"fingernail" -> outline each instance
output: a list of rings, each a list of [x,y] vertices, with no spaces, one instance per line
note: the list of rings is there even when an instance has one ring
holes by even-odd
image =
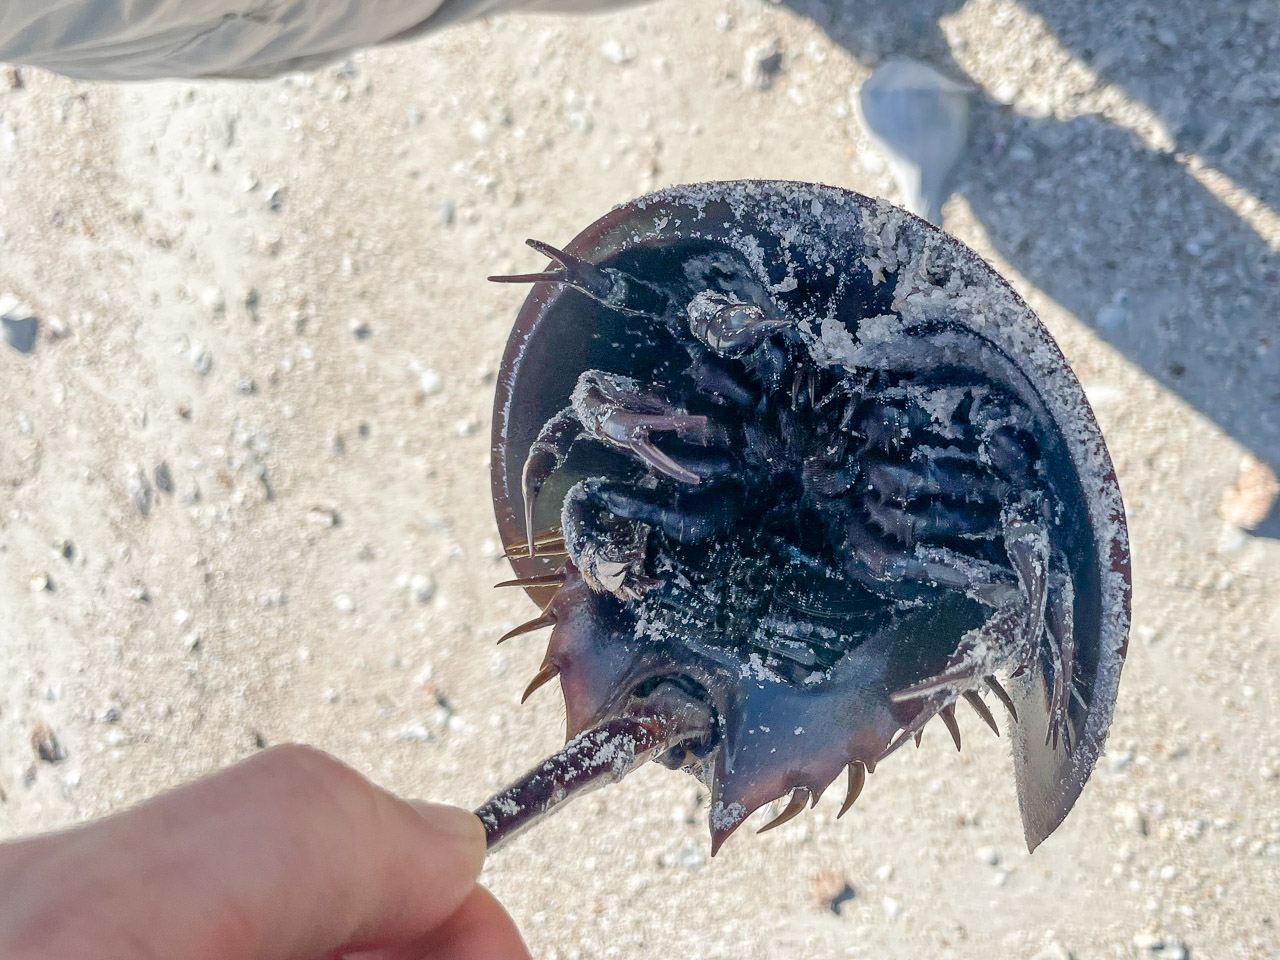
[[[433,828],[471,844],[485,845],[485,831],[482,823],[476,815],[464,809],[450,805],[419,800],[410,800],[411,805],[430,822]]]

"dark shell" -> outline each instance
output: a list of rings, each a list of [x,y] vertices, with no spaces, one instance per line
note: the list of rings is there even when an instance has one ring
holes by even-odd
[[[1011,725],[1015,774],[1027,845],[1033,849],[1066,817],[1094,767],[1111,721],[1130,624],[1130,568],[1123,505],[1105,444],[1079,383],[1047,331],[1011,287],[970,249],[929,224],[885,203],[832,187],[792,182],[741,181],[700,184],[661,191],[615,209],[580,233],[564,250],[570,255],[642,278],[669,275],[689,256],[724,249],[749,266],[783,312],[803,326],[810,350],[856,351],[861,365],[913,363],[923,369],[943,369],[962,353],[965,365],[1016,397],[1036,418],[1035,436],[1056,511],[1050,535],[1074,588],[1075,704],[1070,703],[1071,739],[1052,733],[1046,674],[1033,666],[1007,681],[1018,720]],[[706,689],[719,714],[734,716],[738,770],[728,778],[723,763],[707,776],[733,786],[716,798],[741,813],[712,826],[715,846],[752,810],[796,788],[817,796],[843,766],[859,759],[872,768],[888,736],[908,724],[887,693],[914,678],[899,662],[913,635],[937,631],[951,614],[934,609],[914,620],[905,615],[884,635],[847,656],[841,669],[858,675],[857,683],[777,684],[758,694],[749,680],[681,653],[678,666]],[[508,551],[525,540],[521,472],[542,425],[566,407],[582,371],[596,368],[647,382],[669,380],[688,362],[657,319],[611,309],[565,283],[541,282],[532,287],[511,335],[499,375],[493,422],[492,486],[498,525]],[[592,605],[610,602],[571,582],[568,589],[532,588],[529,594],[564,623],[558,660],[572,735],[608,719],[626,688],[661,673],[665,653],[658,642],[630,635],[601,636]],[[855,341],[861,320],[888,316],[941,333],[912,340],[916,355],[905,361],[893,344]],[[562,500],[573,481],[594,473],[589,457],[568,476],[550,480],[537,500],[536,529],[558,527]],[[511,563],[521,579],[550,574],[558,561],[514,555]]]

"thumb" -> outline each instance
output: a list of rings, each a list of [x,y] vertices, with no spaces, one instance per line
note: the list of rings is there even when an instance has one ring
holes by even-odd
[[[83,861],[102,862],[103,841],[93,831],[109,831],[115,875],[111,886],[97,890],[119,891],[119,903],[106,903],[97,915],[117,918],[123,934],[132,932],[151,948],[148,955],[214,960],[290,960],[347,949],[381,947],[418,939],[447,920],[472,892],[485,855],[484,828],[475,816],[456,807],[401,801],[327,755],[307,748],[288,746],[267,750],[246,762],[77,833]]]

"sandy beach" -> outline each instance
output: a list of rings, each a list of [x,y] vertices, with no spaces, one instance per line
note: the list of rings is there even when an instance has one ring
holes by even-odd
[[[911,0],[905,3],[663,0],[608,16],[496,18],[275,81],[91,85],[32,70],[0,74],[0,309],[39,320],[29,353],[0,342],[0,839],[76,824],[284,741],[314,743],[395,792],[473,806],[562,742],[565,716],[555,683],[518,704],[543,652],[541,634],[493,643],[536,611],[529,599],[492,587],[507,576],[489,498],[489,430],[495,375],[523,289],[485,283],[486,275],[540,269],[526,236],[561,244],[614,205],[668,184],[748,177],[820,181],[895,200],[896,187],[853,108],[860,82],[888,55],[917,57],[973,88],[973,129],[942,224],[989,261],[1036,310],[1075,368],[1105,434],[1126,500],[1133,551],[1134,628],[1108,748],[1072,815],[1033,856],[1022,841],[1007,744],[963,713],[961,754],[938,725],[879,767],[853,811],[838,822],[840,784],[807,814],[761,837],[746,827],[710,860],[704,787],[655,764],[575,805],[493,856],[483,877],[514,914],[537,958],[752,960],[767,958],[1266,958],[1280,955],[1280,516],[1274,479],[1280,464],[1280,1],[1052,4],[1046,0]]]

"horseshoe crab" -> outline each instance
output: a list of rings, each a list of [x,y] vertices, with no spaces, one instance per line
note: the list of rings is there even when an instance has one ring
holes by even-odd
[[[551,263],[539,272],[491,280],[533,283],[508,342],[494,405],[492,485],[498,523],[516,578],[544,612],[501,639],[551,627],[547,656],[525,696],[558,675],[568,715],[568,744],[478,810],[494,846],[582,790],[620,777],[647,758],[690,771],[711,790],[712,853],[755,809],[784,796],[790,802],[766,830],[795,816],[847,770],[846,811],[876,766],[937,716],[961,746],[954,710],[962,699],[998,734],[985,692],[1007,711],[1025,841],[1032,850],[1063,822],[1093,769],[1109,728],[1127,643],[1131,586],[1124,512],[1111,461],[1080,385],[1047,331],[1005,281],[963,244],[907,212],[843,189],[804,183],[744,181],[700,184],[661,191],[617,208],[560,249],[529,241]]]

